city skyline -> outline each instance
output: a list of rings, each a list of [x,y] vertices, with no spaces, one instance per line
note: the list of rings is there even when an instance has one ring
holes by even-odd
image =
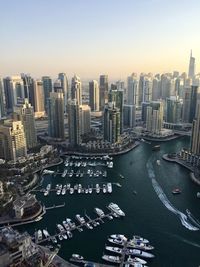
[[[45,75],[55,76],[60,72],[65,72],[71,78],[75,73],[83,79],[96,78],[101,74],[108,74],[109,79],[123,79],[132,73],[149,72],[158,73],[171,72],[176,69],[181,72],[188,72],[188,61],[191,48],[196,59],[196,71],[200,71],[198,62],[200,58],[199,45],[200,41],[197,35],[199,22],[198,9],[200,5],[197,1],[168,1],[167,3],[157,0],[129,1],[93,1],[89,0],[83,1],[79,0],[75,1],[31,1],[27,4],[24,0],[15,1],[8,1],[1,3],[2,13],[2,26],[0,30],[1,38],[1,67],[0,76],[14,75],[18,73],[28,73],[38,78]]]

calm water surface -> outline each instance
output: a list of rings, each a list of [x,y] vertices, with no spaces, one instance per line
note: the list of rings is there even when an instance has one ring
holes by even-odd
[[[111,201],[117,203],[127,215],[124,219],[116,219],[112,221],[105,220],[105,223],[91,230],[84,229],[82,233],[75,231],[71,240],[61,241],[62,246],[60,250],[59,255],[68,260],[73,252],[83,255],[85,259],[102,262],[101,257],[103,254],[108,235],[115,233],[120,233],[130,237],[134,234],[140,235],[150,240],[150,242],[155,248],[153,252],[156,257],[152,260],[148,262],[148,266],[163,267],[198,267],[200,264],[200,230],[194,232],[195,226],[186,216],[186,209],[190,210],[195,218],[200,221],[200,200],[195,197],[200,188],[191,181],[187,170],[175,164],[163,161],[161,156],[165,153],[178,151],[183,147],[189,146],[189,138],[182,138],[161,144],[161,151],[153,152],[149,144],[143,143],[135,149],[127,154],[120,156],[114,157],[114,168],[108,170],[108,177],[61,178],[58,174],[56,177],[45,176],[44,186],[51,182],[53,188],[58,183],[69,183],[73,184],[80,183],[86,186],[92,184],[107,182],[120,183],[122,187],[113,186],[113,193],[109,195],[101,193],[98,195],[95,193],[84,195],[76,193],[72,195],[58,196],[52,191],[48,197],[44,197],[41,193],[37,194],[38,198],[47,206],[67,202],[64,208],[49,210],[41,221],[24,227],[20,227],[20,230],[26,230],[32,234],[35,229],[42,229],[47,228],[50,233],[55,233],[56,229],[56,223],[60,223],[67,217],[74,219],[76,214],[84,215],[85,210],[90,217],[95,217],[94,207],[98,207],[106,211],[106,207]],[[170,192],[176,187],[180,188],[182,193],[178,195],[174,195]],[[161,162],[160,167],[155,161],[159,159]],[[59,166],[60,170],[63,171],[63,166]],[[121,174],[126,178],[122,179],[119,174]],[[135,190],[138,194],[133,194]]]

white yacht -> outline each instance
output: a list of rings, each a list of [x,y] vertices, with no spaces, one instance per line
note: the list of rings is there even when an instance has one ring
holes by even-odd
[[[146,239],[140,236],[136,235],[134,235],[132,239],[130,241],[138,242],[142,242],[147,244],[148,243],[150,242]]]
[[[76,260],[83,260],[84,258],[78,254],[72,254],[72,258]]]
[[[64,178],[67,174],[68,170],[67,172],[67,169],[65,169],[62,174],[61,177]]]
[[[47,230],[48,229],[43,229],[43,233],[46,238],[49,238],[50,236],[50,235]]]
[[[119,256],[104,255],[102,257],[103,260],[108,261],[114,263],[120,263],[121,261]]]
[[[107,188],[105,184],[103,184],[103,189],[102,189],[104,194],[107,193]]]
[[[109,236],[114,239],[120,239],[127,240],[127,239],[124,235],[120,234],[113,234]]]
[[[94,207],[94,210],[97,214],[98,216],[103,217],[105,216],[105,214],[103,210],[96,207],[95,209]]]
[[[44,169],[43,172],[43,174],[53,174],[55,172],[51,170]]]
[[[100,188],[99,184],[96,184],[96,192],[97,194],[100,193]]]
[[[123,250],[122,248],[109,246],[105,246],[105,249],[112,252],[119,254],[122,254]]]
[[[62,189],[61,194],[64,195],[66,194],[66,185],[64,185]]]
[[[139,263],[143,265],[147,263],[146,261],[137,257],[132,258],[129,254],[128,260],[127,258],[127,263],[131,264],[134,263]]]
[[[108,206],[109,209],[113,212],[120,216],[125,216],[125,213],[121,210],[117,204],[111,202]]]
[[[107,183],[107,191],[108,193],[112,193],[112,184],[111,183]]]
[[[86,223],[85,222],[85,219],[78,214],[75,216],[78,221],[82,224]]]
[[[59,231],[61,232],[65,232],[65,231],[64,227],[60,224],[58,224],[56,225]]]
[[[109,168],[113,168],[113,162],[111,161],[109,162],[107,162],[107,167]]]
[[[40,241],[42,240],[42,232],[43,231],[39,230],[37,232],[37,240]]]

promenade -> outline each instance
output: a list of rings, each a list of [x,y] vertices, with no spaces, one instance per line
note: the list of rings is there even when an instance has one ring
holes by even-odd
[[[172,158],[167,155],[169,154],[165,154],[161,157],[165,160],[169,162],[177,163],[178,164],[182,166],[191,171],[190,176],[191,180],[197,184],[200,185],[200,178],[199,180],[196,176],[195,178],[195,168],[193,166],[189,165],[185,162],[184,161],[179,159],[177,156]]]

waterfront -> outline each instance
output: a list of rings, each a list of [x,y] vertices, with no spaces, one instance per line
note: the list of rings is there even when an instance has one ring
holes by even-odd
[[[124,234],[129,237],[133,234],[139,234],[148,239],[155,248],[153,252],[156,256],[153,260],[148,262],[148,266],[163,267],[196,267],[200,264],[199,250],[200,244],[199,239],[200,231],[192,231],[187,228],[181,223],[182,213],[186,214],[185,210],[189,209],[195,217],[200,220],[199,209],[199,200],[195,195],[200,188],[189,179],[189,171],[179,165],[167,162],[161,159],[164,153],[175,152],[188,145],[190,139],[186,138],[182,138],[161,144],[161,150],[156,152],[152,152],[151,145],[144,143],[128,153],[114,158],[114,169],[107,169],[108,173],[108,177],[102,177],[63,178],[59,176],[54,177],[49,175],[44,177],[44,187],[51,181],[54,188],[57,183],[69,183],[73,184],[80,183],[86,186],[90,184],[106,182],[120,183],[122,187],[113,186],[113,194],[77,194],[61,196],[51,193],[48,197],[44,197],[42,193],[36,193],[40,200],[48,206],[65,202],[66,204],[64,208],[47,211],[42,220],[36,223],[17,228],[23,230],[27,230],[32,234],[35,229],[43,229],[47,228],[50,233],[55,233],[56,227],[56,223],[60,223],[67,217],[74,219],[76,214],[84,215],[84,209],[89,216],[95,218],[94,207],[98,207],[107,212],[106,206],[112,201],[117,203],[126,214],[126,218],[111,221],[105,220],[105,223],[91,230],[85,229],[80,234],[77,230],[71,240],[61,241],[62,246],[59,255],[68,260],[73,252],[82,255],[86,259],[98,262],[102,262],[101,257],[103,255],[105,243],[107,243],[107,236],[113,233],[119,233]],[[183,193],[179,195],[174,195],[170,192],[176,187],[180,188]],[[155,162],[159,159],[161,163],[160,166]],[[121,173],[125,178],[120,178]]]

